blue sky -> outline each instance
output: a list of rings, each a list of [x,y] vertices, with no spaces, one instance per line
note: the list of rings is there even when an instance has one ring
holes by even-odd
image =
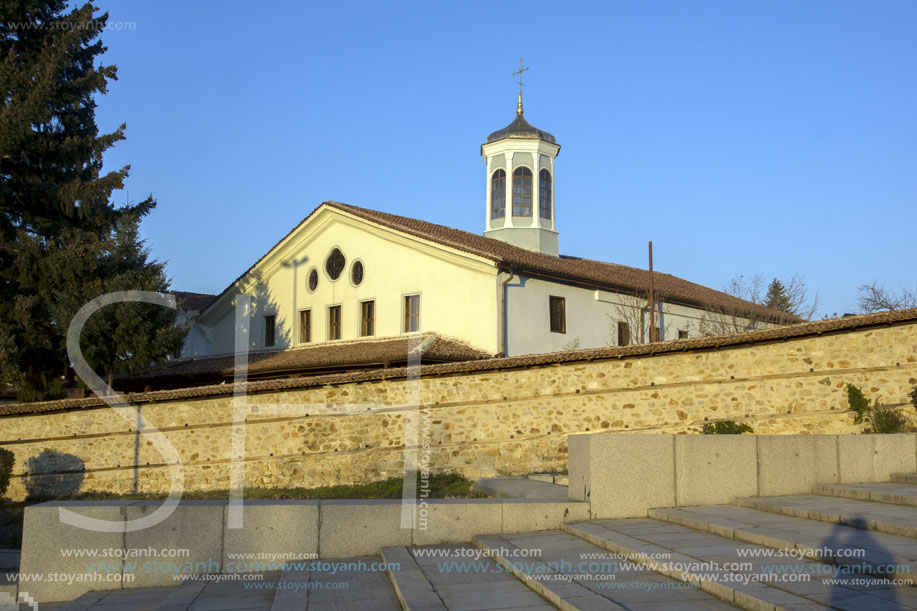
[[[554,134],[562,146],[556,167],[556,213],[562,253],[645,268],[647,240],[654,240],[655,268],[719,289],[736,274],[788,277],[800,272],[822,303],[818,315],[854,311],[857,285],[879,279],[892,289],[917,284],[913,241],[917,211],[917,3],[908,0],[852,1],[512,3],[185,2],[100,0],[96,5],[110,13],[105,61],[119,66],[119,79],[99,101],[97,117],[102,130],[127,122],[127,138],[106,155],[106,167],[133,166],[127,188],[133,201],[152,193],[159,203],[142,228],[154,256],[165,261],[175,289],[218,293],[322,201],[335,200],[478,232],[483,232],[485,173],[479,147],[486,136],[513,120],[517,90],[512,74],[522,57],[526,62],[525,116],[531,123]]]

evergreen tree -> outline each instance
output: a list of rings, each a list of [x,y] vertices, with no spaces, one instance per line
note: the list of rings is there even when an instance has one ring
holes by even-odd
[[[769,285],[765,298],[765,306],[772,309],[793,314],[795,314],[791,299],[786,290],[785,286],[775,277]]]
[[[116,67],[95,64],[105,48],[99,38],[108,14],[97,15],[91,3],[68,11],[64,0],[8,0],[0,3],[0,236],[0,382],[14,385],[23,400],[47,398],[59,391],[61,376],[68,373],[65,339],[71,317],[82,304],[115,286],[135,289],[168,288],[160,263],[148,262],[141,243],[136,239],[136,224],[156,206],[152,196],[135,205],[116,207],[111,202],[112,192],[122,188],[130,166],[102,174],[103,153],[124,136],[124,124],[110,134],[100,134],[95,122],[95,96],[106,93],[108,80],[116,78]],[[154,362],[175,349],[173,340],[144,345],[124,339],[130,325],[145,329],[140,338],[158,337],[160,324],[170,327],[174,312],[145,319],[143,324],[108,314],[101,316],[127,325],[89,333],[93,342],[110,343],[107,354],[132,354],[134,368],[145,358]],[[96,345],[84,351],[99,355],[94,359],[100,367],[106,349]],[[125,261],[114,261],[127,253]],[[127,286],[134,279],[140,285]]]

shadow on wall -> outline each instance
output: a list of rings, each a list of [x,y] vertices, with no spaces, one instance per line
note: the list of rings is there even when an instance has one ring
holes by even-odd
[[[254,285],[251,293],[252,299],[251,322],[250,330],[251,336],[249,342],[250,348],[285,349],[292,346],[292,331],[284,322],[286,316],[280,317],[283,313],[279,312],[280,308],[260,274],[255,273],[254,278]],[[274,323],[273,332],[273,345],[268,345],[267,339],[266,317],[273,316]]]
[[[80,457],[47,449],[40,454],[27,460],[23,480],[28,499],[58,499],[72,496],[80,490],[84,479],[84,464]]]

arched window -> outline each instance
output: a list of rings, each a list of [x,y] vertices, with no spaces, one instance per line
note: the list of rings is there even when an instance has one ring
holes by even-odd
[[[520,167],[513,171],[513,185],[512,212],[513,216],[528,217],[532,217],[532,196],[533,180],[532,173],[528,168]]]
[[[552,178],[549,171],[542,168],[539,175],[540,179],[539,186],[539,209],[541,218],[551,220]]]
[[[491,182],[491,218],[495,219],[505,217],[506,190],[505,179],[505,171],[501,168],[492,173]]]

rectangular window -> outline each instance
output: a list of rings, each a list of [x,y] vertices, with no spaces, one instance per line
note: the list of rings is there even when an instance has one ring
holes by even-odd
[[[404,298],[404,332],[413,332],[420,331],[420,295],[409,295]]]
[[[625,346],[630,344],[630,333],[629,326],[627,322],[618,322],[618,346]]]
[[[688,337],[688,331],[684,330],[679,330],[678,333],[678,339],[687,339]]]
[[[268,315],[264,317],[264,347],[273,347],[275,343],[275,327],[276,319],[275,315]]]
[[[306,343],[311,342],[311,310],[300,310],[300,343]]]
[[[566,333],[565,318],[565,299],[562,297],[550,296],[549,299],[550,321],[550,331],[554,333]]]
[[[361,303],[361,336],[374,336],[374,301],[365,301]]]
[[[328,321],[329,319],[328,336],[329,340],[334,340],[341,339],[341,306],[330,306],[328,309]]]

